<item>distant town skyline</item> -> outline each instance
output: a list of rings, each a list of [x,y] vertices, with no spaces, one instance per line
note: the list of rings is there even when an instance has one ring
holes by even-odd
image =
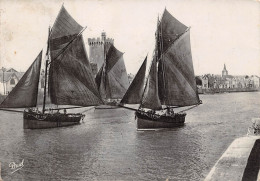
[[[230,75],[260,75],[260,5],[259,1],[249,0],[222,0],[216,1],[212,0],[198,1],[200,0],[180,1],[142,1],[130,0],[122,2],[117,0],[105,1],[85,1],[81,0],[75,1],[39,1],[35,0],[27,1],[12,1],[2,0],[0,3],[0,67],[13,68],[19,71],[26,71],[41,49],[46,49],[46,45],[48,33],[48,26],[53,24],[63,2],[65,7],[75,20],[83,26],[87,26],[84,36],[87,51],[89,51],[87,40],[90,38],[100,37],[102,31],[106,31],[107,37],[114,39],[114,43],[117,48],[124,53],[124,58],[128,74],[129,72],[135,75],[148,52],[148,60],[151,60],[154,46],[154,37],[158,15],[161,16],[165,7],[176,18],[184,24],[191,27],[191,44],[194,68],[196,76],[209,73],[214,74],[220,74],[225,63]]]

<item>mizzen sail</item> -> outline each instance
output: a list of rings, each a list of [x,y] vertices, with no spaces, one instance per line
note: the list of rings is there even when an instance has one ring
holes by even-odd
[[[35,107],[37,103],[37,101],[38,88],[40,72],[42,57],[42,50],[29,68],[22,77],[14,88],[6,98],[0,105],[1,108],[16,108]]]
[[[70,105],[89,106],[102,104],[101,98],[96,86],[89,62],[87,56],[82,35],[78,36],[82,29],[82,27],[71,17],[63,6],[62,7],[52,29],[50,37],[50,50],[51,60],[49,72],[49,92],[52,103],[59,105]],[[62,54],[59,53],[70,43],[71,43],[65,50]]]
[[[136,75],[128,89],[123,98],[121,101],[121,103],[126,104],[139,104],[141,101],[143,93],[145,81],[145,76],[147,60],[147,56],[144,61]]]

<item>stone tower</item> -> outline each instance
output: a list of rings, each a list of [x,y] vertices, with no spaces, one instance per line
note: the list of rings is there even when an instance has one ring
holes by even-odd
[[[224,67],[222,71],[222,77],[224,77],[228,75],[228,72],[226,68],[226,65],[224,63]]]
[[[88,38],[89,52],[89,58],[92,68],[93,74],[96,75],[99,70],[104,62],[105,56],[105,52],[104,52],[106,49],[106,53],[107,52],[111,44],[114,44],[114,39],[110,38],[106,38],[106,34],[107,33],[103,32],[101,34],[101,40],[100,37],[96,38]]]

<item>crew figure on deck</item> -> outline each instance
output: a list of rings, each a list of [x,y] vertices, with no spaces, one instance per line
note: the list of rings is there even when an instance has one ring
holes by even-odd
[[[174,112],[173,109],[172,109],[169,107],[167,107],[166,114],[166,116],[174,116]]]

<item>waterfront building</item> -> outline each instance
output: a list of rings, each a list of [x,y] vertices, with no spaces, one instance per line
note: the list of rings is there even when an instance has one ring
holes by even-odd
[[[254,75],[250,76],[244,75],[235,76],[231,75],[228,74],[228,71],[225,64],[224,65],[221,75],[206,74],[202,76],[201,75],[202,84],[201,88],[198,89],[207,90],[219,90],[224,89],[222,90],[231,89],[229,90],[234,89],[231,91],[239,91],[243,89],[253,89],[258,88],[259,90],[260,79],[258,76]]]
[[[129,72],[128,76],[129,83],[130,85],[133,80],[135,76],[134,74],[130,73]]]
[[[254,88],[258,88],[259,86],[260,78],[258,76],[254,75],[252,75],[251,77],[250,75],[250,80],[252,80],[252,85]]]
[[[207,75],[203,75],[205,76],[202,76],[201,80],[202,78],[202,88],[204,89],[208,89],[209,87],[209,76]]]
[[[6,71],[4,69],[0,69],[0,94],[3,95],[8,95],[11,91],[16,85],[22,76],[23,76],[24,72],[19,72],[12,68],[11,68]]]

